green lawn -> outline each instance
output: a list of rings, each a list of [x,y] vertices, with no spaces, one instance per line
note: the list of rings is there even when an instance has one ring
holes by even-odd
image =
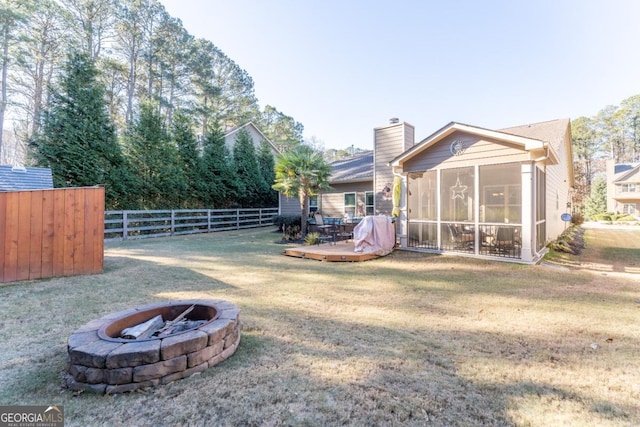
[[[413,425],[623,426],[640,425],[640,294],[640,275],[633,273],[640,255],[639,242],[623,248],[628,269],[583,269],[520,265],[398,251],[384,258],[362,263],[326,263],[282,256],[284,246],[273,243],[281,237],[268,229],[110,243],[105,248],[105,273],[98,275],[0,285],[2,351],[0,355],[0,405],[15,404],[64,405],[67,426],[112,425],[140,426]],[[115,396],[76,394],[63,388],[62,376],[66,366],[66,339],[76,328],[105,314],[154,302],[189,298],[227,299],[242,308],[243,332],[239,349],[230,359],[193,377],[158,388]],[[596,250],[615,259],[618,252],[597,247],[604,235],[587,230],[585,260]],[[627,232],[624,241],[640,242],[640,231]],[[579,265],[579,256],[564,264]]]

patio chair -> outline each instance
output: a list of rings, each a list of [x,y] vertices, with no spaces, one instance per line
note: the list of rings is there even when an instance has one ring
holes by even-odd
[[[454,249],[472,249],[474,245],[474,233],[469,231],[465,231],[460,227],[453,224],[448,225],[451,241],[454,245]]]
[[[493,248],[496,252],[503,253],[508,253],[515,250],[517,242],[515,234],[515,227],[497,227],[496,234],[493,243]]]
[[[321,238],[324,240],[328,240],[332,238],[331,234],[333,230],[334,226],[331,224],[325,224],[322,214],[316,212],[314,216],[315,220],[314,229],[318,231],[318,232],[322,234]]]

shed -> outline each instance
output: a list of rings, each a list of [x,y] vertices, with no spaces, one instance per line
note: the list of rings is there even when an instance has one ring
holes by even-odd
[[[17,191],[28,190],[53,189],[53,183],[52,172],[50,168],[28,167],[9,166],[3,165],[0,168],[0,191]]]

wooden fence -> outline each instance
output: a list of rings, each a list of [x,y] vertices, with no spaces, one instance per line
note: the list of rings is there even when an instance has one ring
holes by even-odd
[[[168,236],[199,233],[206,233],[219,231],[261,227],[273,225],[273,217],[278,214],[278,208],[248,208],[244,209],[208,209],[186,210],[159,210],[137,211],[132,210],[118,211],[105,211],[104,236],[106,241]]]
[[[7,192],[0,192],[0,282],[8,282],[64,276],[98,273],[103,271],[104,231],[104,188],[92,187],[90,188],[72,188]]]

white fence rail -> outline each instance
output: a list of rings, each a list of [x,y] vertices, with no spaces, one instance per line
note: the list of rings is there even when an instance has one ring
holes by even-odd
[[[137,210],[105,211],[105,241],[135,239],[211,232],[261,227],[273,225],[273,217],[278,214],[278,208],[248,208],[244,209],[207,209],[185,210],[149,210],[143,211]]]

